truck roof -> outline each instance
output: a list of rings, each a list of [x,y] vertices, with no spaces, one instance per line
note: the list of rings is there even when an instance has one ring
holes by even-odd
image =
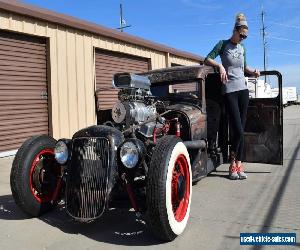
[[[211,73],[215,73],[216,71],[213,67],[209,66],[201,65],[194,65],[192,66],[179,66],[153,70],[139,74],[140,75],[146,76],[150,79],[151,85],[160,84],[164,83],[167,84],[170,82],[189,82],[194,81],[198,79],[205,79],[207,75]]]

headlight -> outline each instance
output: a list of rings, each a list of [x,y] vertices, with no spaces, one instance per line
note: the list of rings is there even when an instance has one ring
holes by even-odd
[[[125,167],[130,168],[131,168],[135,167],[138,162],[139,158],[139,153],[138,149],[134,143],[130,141],[128,141],[123,144],[120,149],[120,158]]]
[[[66,144],[64,141],[60,140],[61,141],[58,141],[55,147],[54,152],[56,161],[60,164],[65,164],[67,162],[69,154],[67,145]]]

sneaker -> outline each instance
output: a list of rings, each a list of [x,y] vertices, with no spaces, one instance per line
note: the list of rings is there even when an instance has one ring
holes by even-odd
[[[237,165],[236,167],[236,164],[231,164],[229,168],[229,179],[234,180],[240,179],[239,178]]]
[[[237,168],[237,173],[240,179],[247,179],[247,175],[245,173],[242,165],[238,167]]]

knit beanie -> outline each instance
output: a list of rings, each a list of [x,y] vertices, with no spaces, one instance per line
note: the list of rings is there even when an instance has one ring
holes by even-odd
[[[248,25],[244,14],[242,13],[238,13],[236,17],[235,28],[242,26],[244,26],[248,27]]]

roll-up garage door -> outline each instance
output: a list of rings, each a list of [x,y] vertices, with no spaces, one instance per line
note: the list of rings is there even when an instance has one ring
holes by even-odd
[[[133,56],[127,54],[119,53],[108,51],[100,50],[96,50],[95,60],[96,72],[97,102],[97,106],[98,110],[106,110],[111,109],[113,105],[117,100],[118,90],[112,88],[112,78],[115,73],[126,72],[130,72],[137,73],[144,72],[149,70],[149,59]]]
[[[0,31],[0,153],[17,149],[28,137],[41,134],[48,134],[48,108],[46,62],[46,39],[28,36],[2,31]]]
[[[185,83],[173,85],[173,89],[174,93],[175,91],[180,93],[184,92],[185,93],[189,92],[193,92],[197,91],[197,83],[195,82],[193,83]]]

